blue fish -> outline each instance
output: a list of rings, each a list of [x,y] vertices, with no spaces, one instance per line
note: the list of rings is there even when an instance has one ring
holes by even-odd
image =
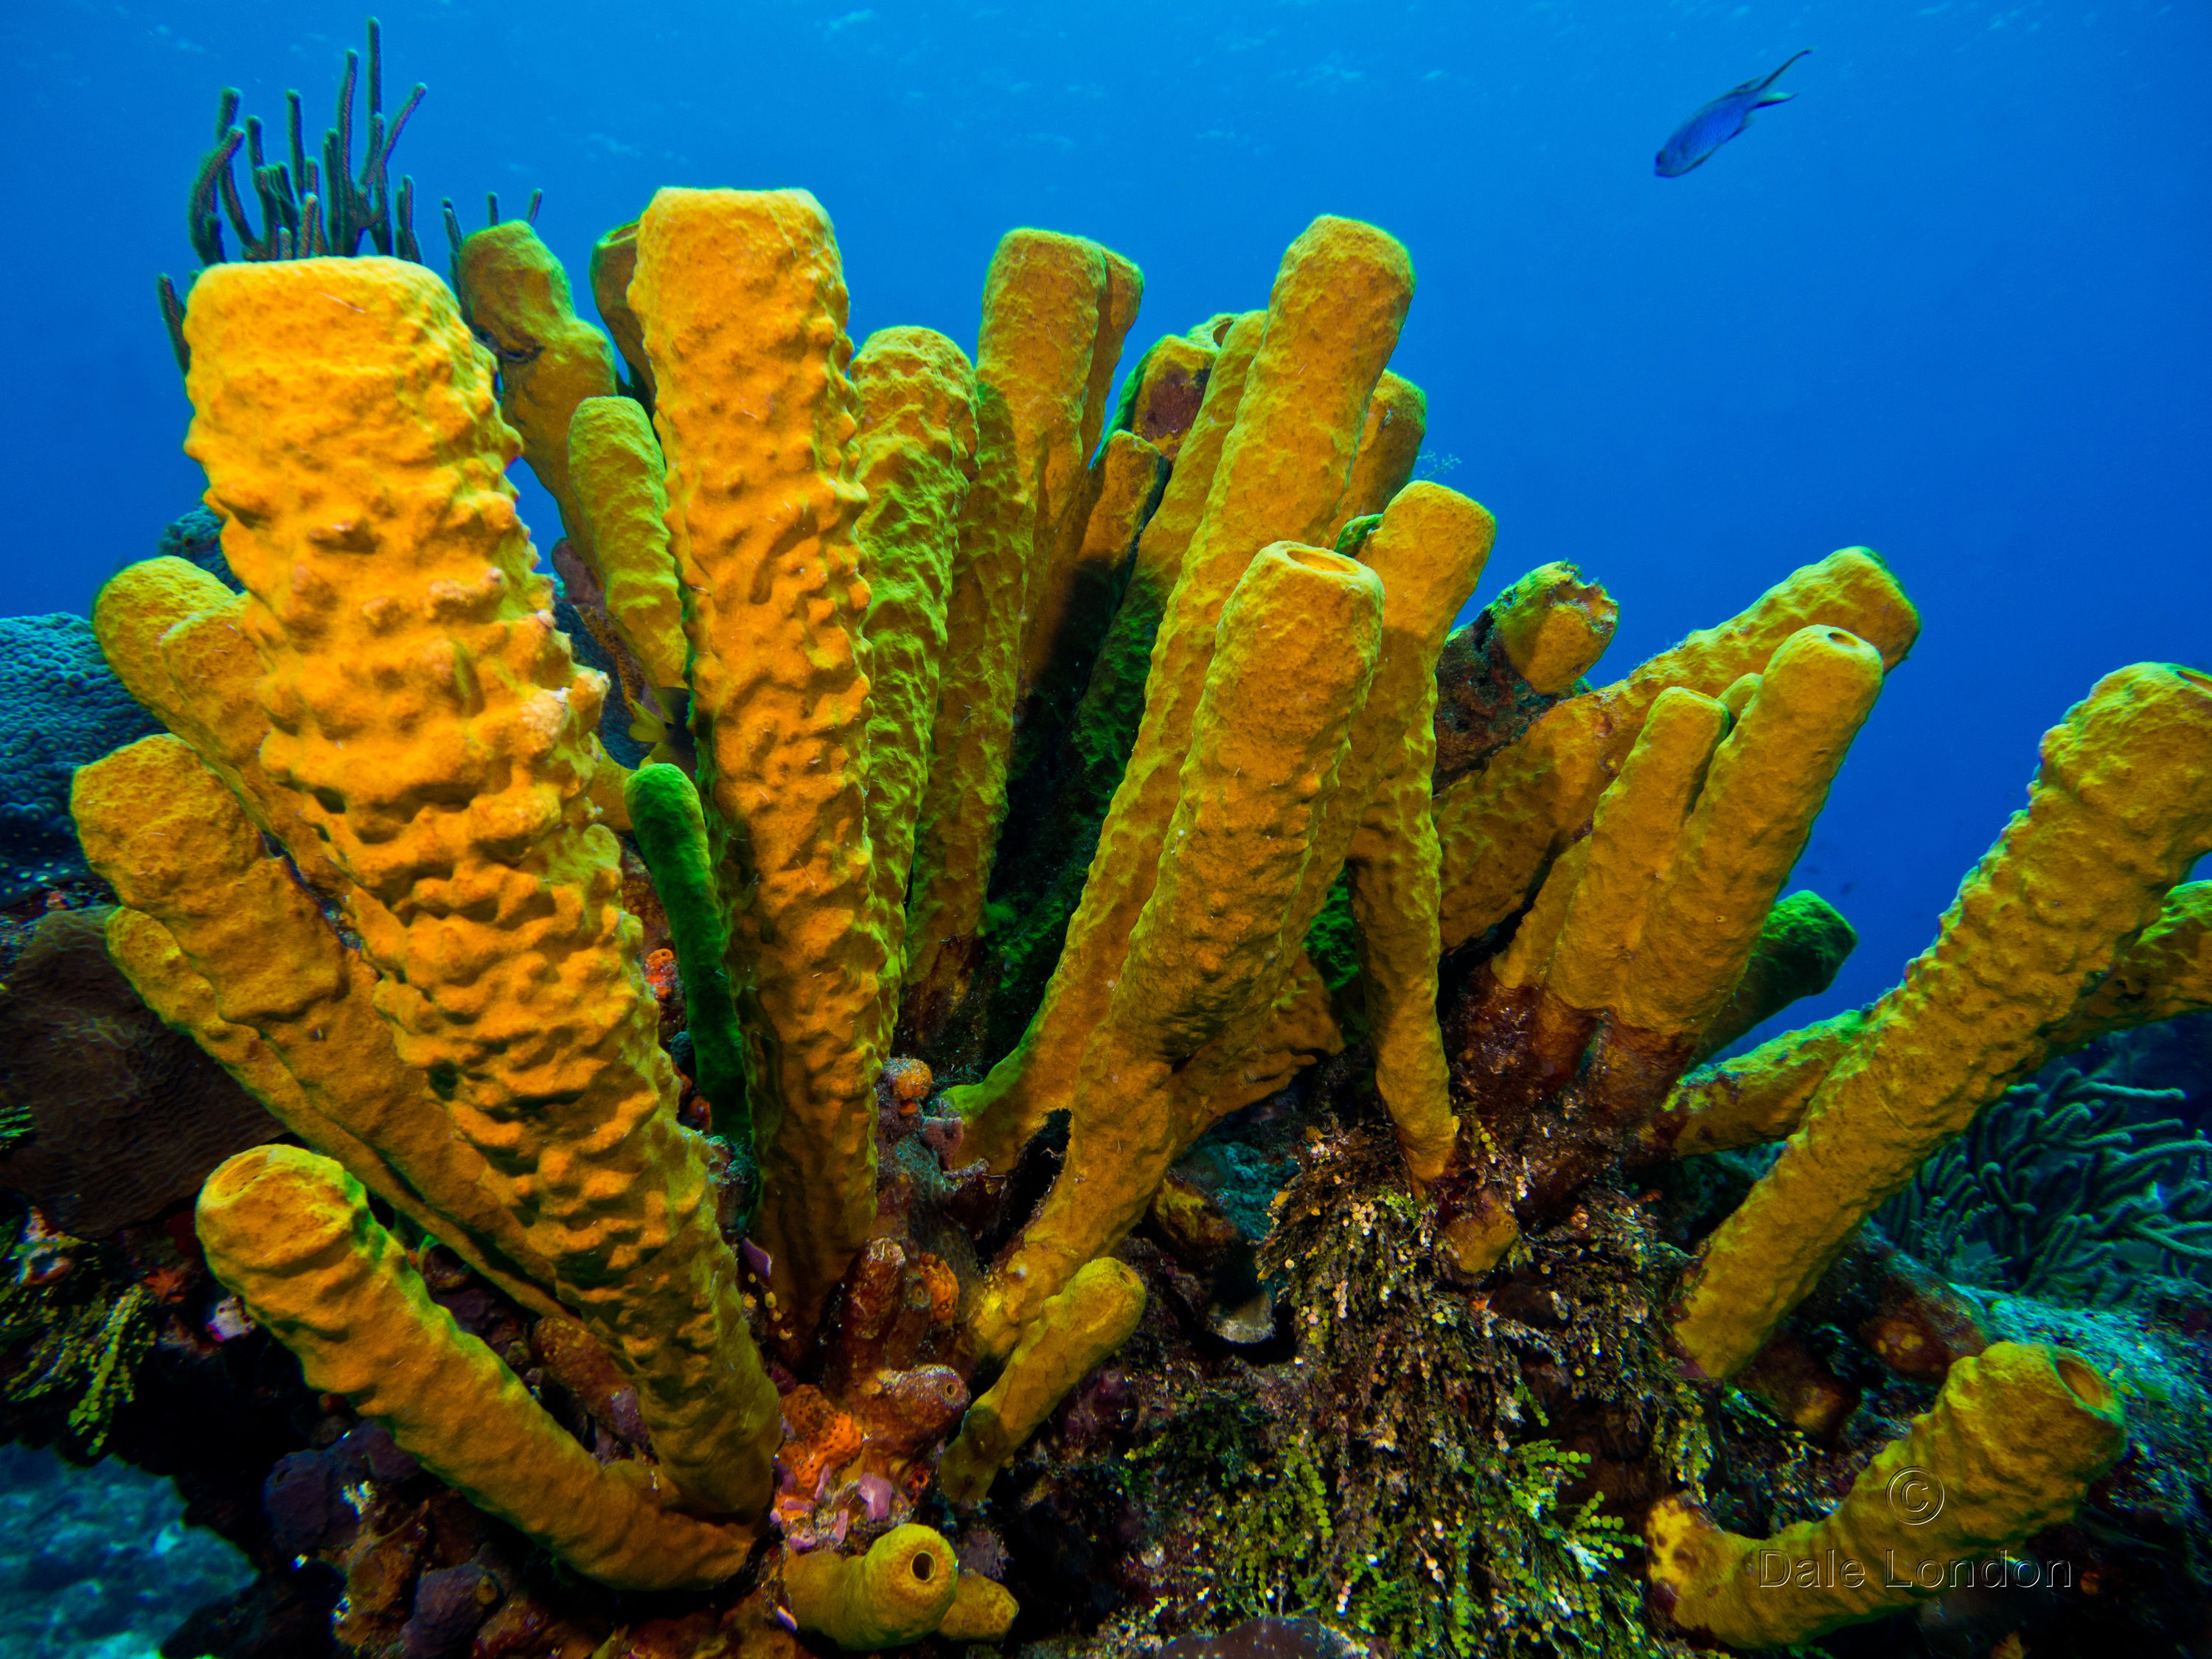
[[[1769,75],[1739,86],[1701,107],[1670,137],[1656,158],[1655,171],[1662,178],[1680,177],[1699,165],[1748,125],[1753,111],[1790,100],[1796,94],[1769,90],[1783,72],[1811,51],[1808,48],[1795,54]]]

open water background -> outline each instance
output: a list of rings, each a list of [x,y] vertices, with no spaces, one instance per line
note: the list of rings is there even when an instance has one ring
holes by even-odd
[[[580,281],[590,242],[667,184],[808,186],[836,217],[853,296],[853,331],[927,323],[972,346],[984,265],[1000,232],[1030,223],[1097,237],[1143,264],[1149,289],[1133,344],[1262,301],[1281,248],[1318,212],[1370,218],[1410,247],[1421,284],[1395,365],[1428,391],[1433,471],[1498,513],[1500,542],[1480,599],[1538,562],[1572,559],[1622,603],[1610,672],[1734,611],[1793,567],[1855,542],[1881,550],[1921,607],[1926,631],[1862,738],[1799,872],[1859,927],[1863,945],[1819,1013],[1877,995],[1928,939],[1957,882],[2021,802],[2039,734],[2109,668],[2148,658],[2212,665],[2206,526],[2212,501],[2212,26],[2198,5],[1826,0],[1822,3],[1344,0],[1072,3],[431,3],[385,4],[388,103],[419,78],[432,88],[398,156],[416,179],[425,249],[442,260],[440,196],[477,225],[489,188],[511,216],[542,185],[541,230]],[[281,135],[283,89],[303,90],[312,130],[328,121],[343,48],[362,40],[353,4],[14,3],[0,8],[0,132],[11,163],[0,301],[15,367],[0,414],[0,613],[85,609],[102,577],[138,556],[201,486],[179,447],[189,413],[153,301],[153,273],[190,270],[184,199],[225,83]],[[1652,153],[1698,105],[1810,45],[1784,83],[1800,94],[1686,179],[1655,179]],[[550,541],[551,507],[525,479],[526,514]]]

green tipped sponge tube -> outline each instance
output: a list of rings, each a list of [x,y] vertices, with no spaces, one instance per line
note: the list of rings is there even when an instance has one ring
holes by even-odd
[[[726,936],[699,796],[690,778],[677,765],[658,763],[641,767],[625,781],[624,793],[635,839],[666,912],[683,983],[698,1090],[712,1109],[712,1132],[749,1154],[752,1127],[745,1092],[743,1042],[725,960]]]

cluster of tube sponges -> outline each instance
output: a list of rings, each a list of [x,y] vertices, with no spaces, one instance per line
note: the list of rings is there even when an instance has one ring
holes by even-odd
[[[133,568],[102,595],[97,627],[117,672],[170,729],[81,774],[75,804],[89,854],[121,896],[111,945],[149,1000],[231,1067],[310,1148],[249,1153],[210,1182],[199,1212],[210,1262],[307,1366],[475,1501],[611,1584],[707,1583],[735,1571],[767,1507],[781,1419],[641,972],[613,829],[635,830],[683,957],[699,1082],[719,1131],[751,1144],[766,1340],[802,1353],[876,1220],[874,1085],[896,1026],[927,1036],[971,993],[1016,728],[1142,704],[1054,972],[1028,1032],[980,1083],[952,1091],[971,1155],[1003,1171],[1051,1113],[1071,1114],[1064,1175],[962,1307],[969,1351],[1000,1369],[942,1459],[945,1495],[969,1502],[1072,1384],[1134,1328],[1145,1292],[1113,1253],[1198,1135],[1346,1042],[1306,939],[1341,873],[1350,895],[1376,1083],[1414,1183],[1442,1194],[1457,1271],[1480,1274],[1611,1163],[1790,1136],[1779,1163],[1703,1253],[1674,1325],[1688,1363],[1715,1379],[1738,1372],[1873,1209],[1984,1104],[2064,1043],[2208,1000],[2201,888],[2171,891],[2212,836],[2203,774],[2212,696],[2202,675],[2145,665],[2112,677],[2051,736],[2031,805],[1963,890],[1936,945],[1882,1003],[1679,1082],[1685,1070],[1834,969],[1849,929],[1811,895],[1779,896],[1849,744],[1918,623],[1880,562],[1855,550],[1798,572],[1742,615],[1595,690],[1579,689],[1612,631],[1610,603],[1564,566],[1525,577],[1487,613],[1534,720],[1439,791],[1435,665],[1491,550],[1490,515],[1413,471],[1421,397],[1386,368],[1413,291],[1404,251],[1368,225],[1322,219],[1287,253],[1266,307],[1159,341],[1108,404],[1142,286],[1133,265],[1079,238],[1017,231],[992,264],[977,361],[925,329],[885,330],[852,354],[835,238],[804,193],[666,191],[596,254],[591,284],[615,343],[574,317],[564,274],[523,224],[471,236],[456,263],[461,303],[422,268],[380,258],[217,267],[191,299],[192,440],[244,597],[172,560]],[[374,1193],[541,1315],[580,1323],[635,1387],[656,1462],[596,1466],[423,1291],[362,1195]],[[858,1645],[1002,1627],[1012,1613],[922,1528],[899,1528],[860,1557],[794,1555],[785,1578],[801,1620]],[[563,574],[598,600],[620,684],[575,669],[502,472],[519,451],[559,503]],[[1436,1008],[1439,957],[1492,936],[1474,1121],[1460,1121]],[[1656,1555],[1684,1620],[1737,1641],[1720,1584],[1741,1563],[1680,1510]],[[1571,1093],[1586,1108],[1571,1157],[1510,1139],[1516,1104]],[[2059,1512],[2112,1445],[2095,1443],[1968,1542]],[[1954,1413],[2050,1394],[2042,1370],[1988,1361]],[[664,762],[627,776],[592,738],[611,694]],[[2100,1422],[2112,1414],[2071,1360],[2045,1364]]]

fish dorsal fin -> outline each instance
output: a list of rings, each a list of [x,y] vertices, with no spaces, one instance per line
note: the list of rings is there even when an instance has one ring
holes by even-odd
[[[1744,83],[1739,91],[1765,91],[1784,72],[1803,57],[1810,54],[1812,48],[1805,48],[1793,54],[1774,70],[1762,78]],[[1763,98],[1759,106],[1784,100],[1795,94],[1784,94],[1771,98]]]

